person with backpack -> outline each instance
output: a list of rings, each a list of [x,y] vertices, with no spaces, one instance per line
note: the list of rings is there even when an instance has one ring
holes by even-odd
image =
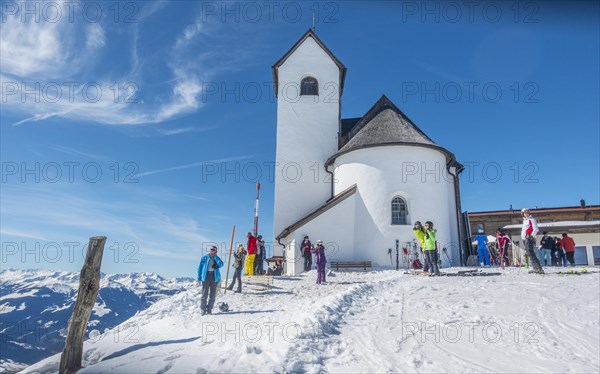
[[[548,266],[548,262],[547,259],[549,255],[551,259],[550,264],[554,266],[554,258],[552,257],[552,253],[554,246],[554,239],[550,236],[549,236],[547,231],[543,231],[543,236],[540,242],[540,262],[543,258],[544,262],[544,266]]]
[[[441,276],[438,265],[437,250],[437,246],[436,235],[437,231],[434,227],[432,221],[426,221],[424,228],[424,251],[428,265],[431,270],[430,276]]]
[[[262,239],[262,235],[258,235],[257,238],[257,252],[254,263],[254,274],[257,275],[263,275],[264,271],[263,266],[264,261],[266,257],[265,254],[265,247],[264,242]]]
[[[326,260],[324,248],[322,240],[317,240],[315,246],[311,251],[315,256],[315,261],[317,268],[317,279],[316,283],[321,284],[326,281]]]
[[[574,240],[570,237],[569,237],[567,233],[563,233],[562,238],[560,242],[560,247],[565,250],[566,258],[572,266],[575,266],[574,254],[575,250],[575,244]]]
[[[311,270],[312,266],[312,250],[314,249],[309,239],[308,235],[304,236],[303,241],[300,246],[300,250],[301,254],[304,259],[304,272],[307,272]]]
[[[248,252],[244,248],[241,242],[238,246],[237,250],[234,254],[234,265],[233,263],[234,271],[234,276],[232,282],[227,289],[232,291],[235,284],[237,280],[238,286],[235,292],[240,294],[242,291],[242,281],[241,276],[243,268],[245,264],[245,258]]]
[[[536,219],[532,216],[530,211],[527,207],[521,210],[521,214],[523,219],[521,234],[521,238],[523,241],[528,258],[533,268],[530,273],[544,274],[543,269],[535,253],[534,252],[534,248],[536,244],[536,236],[539,231],[538,225]]]
[[[223,266],[223,262],[217,255],[217,247],[213,245],[210,249],[210,253],[202,257],[198,269],[197,283],[202,285],[201,310],[201,315],[212,314],[212,310],[215,302],[216,292],[217,286],[221,279],[221,277],[219,269]]]

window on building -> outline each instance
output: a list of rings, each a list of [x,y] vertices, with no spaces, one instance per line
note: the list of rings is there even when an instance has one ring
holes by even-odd
[[[407,206],[405,200],[400,197],[394,197],[391,204],[392,210],[391,208],[392,214],[392,220],[391,225],[407,225],[408,215]]]
[[[301,84],[301,95],[318,95],[318,82],[316,78],[312,77],[306,77],[302,79]]]
[[[594,263],[596,266],[600,265],[600,246],[594,246],[592,247],[593,251],[594,259]]]
[[[474,234],[485,233],[485,227],[483,223],[479,223],[481,224],[477,224],[476,231],[476,233]]]
[[[575,249],[574,258],[576,266],[577,265],[589,265],[587,253],[587,248],[584,246],[576,246]]]

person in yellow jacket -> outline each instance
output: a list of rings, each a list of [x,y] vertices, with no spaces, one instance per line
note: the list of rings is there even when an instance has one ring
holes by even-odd
[[[437,253],[436,248],[437,244],[436,239],[436,235],[437,231],[435,230],[431,221],[427,221],[424,226],[425,230],[424,237],[424,245],[423,249],[425,254],[427,264],[431,270],[430,276],[437,276],[441,275],[438,265]]]
[[[428,262],[424,252],[423,253],[425,246],[425,230],[422,225],[420,221],[416,221],[414,225],[413,230],[414,234],[419,241],[421,246],[421,251],[425,257],[423,263],[424,261],[424,266],[423,271],[428,273],[429,269],[429,262]]]

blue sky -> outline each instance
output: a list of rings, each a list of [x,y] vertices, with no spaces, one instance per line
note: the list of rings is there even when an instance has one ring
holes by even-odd
[[[30,2],[24,15],[21,3],[2,2],[1,60],[2,106],[0,117],[2,171],[1,202],[2,268],[51,268],[79,271],[82,261],[81,251],[89,236],[105,235],[109,237],[103,272],[155,271],[166,276],[193,276],[204,244],[215,241],[225,250],[235,223],[239,242],[252,226],[257,169],[261,180],[260,231],[268,238],[272,233],[273,201],[272,164],[275,160],[276,104],[272,89],[271,67],[311,25],[314,11],[318,36],[348,68],[342,104],[342,117],[361,117],[384,93],[436,142],[454,153],[467,168],[461,177],[462,209],[470,211],[516,208],[578,205],[581,197],[591,204],[600,204],[599,9],[597,2],[477,2],[473,4],[437,2],[213,2],[161,1],[155,2],[75,2],[71,9],[61,2]]]

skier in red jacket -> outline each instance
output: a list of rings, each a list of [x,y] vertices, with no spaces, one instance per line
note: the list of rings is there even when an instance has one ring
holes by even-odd
[[[254,275],[254,262],[256,254],[257,248],[257,243],[256,239],[252,234],[251,232],[248,232],[247,235],[248,240],[247,245],[247,249],[248,255],[246,261],[246,275]]]
[[[575,248],[575,243],[573,239],[566,234],[568,233],[562,233],[562,238],[560,242],[560,247],[565,250],[567,260],[568,260],[571,265],[571,266],[575,266],[574,254]]]
[[[498,248],[498,253],[500,258],[502,269],[505,265],[509,265],[508,248],[511,242],[510,238],[505,234],[502,228],[498,228],[496,231],[496,235]]]

